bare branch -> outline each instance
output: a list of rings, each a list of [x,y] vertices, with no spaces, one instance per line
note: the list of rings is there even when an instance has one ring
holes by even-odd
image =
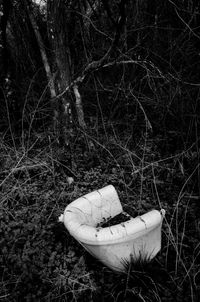
[[[135,64],[140,66],[145,69],[147,69],[151,68],[158,73],[157,74],[157,75],[153,77],[157,77],[164,78],[164,76],[160,70],[150,61],[142,60],[128,60],[114,61],[106,63],[105,60],[106,60],[107,56],[107,53],[102,59],[98,61],[94,61],[87,66],[82,73],[82,75],[78,77],[69,84],[61,94],[57,95],[56,99],[57,98],[61,97],[63,95],[73,87],[73,86],[83,82],[85,78],[90,72],[95,71],[102,68],[107,68],[113,66],[118,65]]]

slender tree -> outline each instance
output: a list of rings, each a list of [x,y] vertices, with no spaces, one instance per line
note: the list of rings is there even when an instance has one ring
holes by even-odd
[[[33,10],[32,9],[30,2],[28,0],[24,0],[25,3],[27,8],[27,12],[32,26],[37,40],[43,64],[46,74],[49,86],[51,99],[53,100],[56,96],[56,92],[54,82],[54,78],[52,74],[51,69],[47,55],[42,37],[40,33],[40,30],[35,19]],[[56,110],[54,110],[54,119],[56,119],[58,114]]]
[[[120,37],[124,32],[124,28],[126,21],[126,6],[127,0],[122,0],[113,4],[108,3],[104,1],[91,0],[77,1],[73,0],[69,1],[63,0],[47,0],[46,12],[47,16],[47,27],[49,40],[52,47],[51,53],[47,50],[38,21],[39,16],[39,10],[36,10],[37,4],[31,0],[23,0],[19,2],[14,1],[13,18],[10,22],[10,36],[15,46],[13,49],[14,55],[26,72],[26,61],[30,61],[34,66],[35,55],[34,50],[32,50],[30,38],[33,32],[35,36],[36,45],[34,47],[40,55],[48,83],[52,107],[54,108],[54,120],[60,137],[67,146],[69,143],[69,134],[72,127],[71,102],[74,102],[76,110],[78,124],[82,129],[86,128],[80,86],[87,76],[103,67],[115,64],[120,53]],[[99,48],[100,44],[98,40],[99,35],[104,36],[105,40],[104,46]],[[22,59],[20,52],[27,56],[27,60]],[[104,26],[102,22],[102,15],[106,21]],[[111,23],[112,30],[109,30],[109,23]],[[16,29],[20,27],[20,31]],[[102,27],[100,30],[98,26]]]
[[[8,22],[12,4],[11,1],[12,0],[3,0],[2,3],[2,15],[0,21],[0,40],[2,45],[1,58],[1,65],[2,63],[1,74],[2,80],[4,80],[8,70],[8,59],[9,55],[8,52],[9,52],[7,44],[7,35],[6,33]]]
[[[103,54],[99,56],[98,60],[94,59],[89,44],[90,29],[93,17],[99,18],[98,13],[102,10],[100,1],[74,1],[48,0],[47,3],[48,27],[49,38],[50,38],[53,48],[56,65],[59,75],[58,88],[59,94],[57,95],[57,99],[61,98],[61,112],[63,112],[61,120],[62,120],[63,128],[70,120],[69,112],[70,104],[69,92],[72,91],[75,97],[75,102],[79,124],[82,128],[86,127],[83,110],[81,94],[80,95],[79,86],[83,81],[87,75],[101,68],[111,60],[113,52],[118,46],[121,34],[123,30],[126,20],[126,0],[121,0],[119,3],[117,16],[114,17],[114,12],[111,17],[111,9],[105,1],[102,2],[114,27],[114,35],[110,39],[110,44]],[[93,25],[94,29],[98,31],[98,29]]]

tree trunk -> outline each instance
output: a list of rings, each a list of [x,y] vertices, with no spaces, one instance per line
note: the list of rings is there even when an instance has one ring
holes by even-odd
[[[28,14],[29,18],[35,34],[38,44],[42,60],[46,74],[49,86],[50,93],[51,97],[51,105],[54,110],[54,121],[57,119],[58,113],[56,109],[55,110],[55,105],[53,104],[54,100],[56,97],[56,92],[54,83],[54,79],[51,70],[48,60],[45,48],[42,37],[40,33],[39,28],[37,24],[33,13],[29,4],[27,0],[25,0]]]
[[[41,34],[33,13],[29,4],[27,0],[25,0],[28,14],[29,18],[35,34],[38,44],[42,60],[46,74],[47,79],[48,81],[49,89],[51,97],[51,107],[53,111],[53,123],[54,131],[57,132],[57,128],[58,111],[55,105],[56,91],[54,83],[54,78],[52,74],[50,66],[48,60],[45,48]]]
[[[68,33],[67,22],[68,22],[66,8],[67,4],[61,0],[48,0],[47,5],[47,19],[48,33],[50,41],[52,45],[53,53],[53,58],[56,69],[58,73],[57,82],[57,88],[59,93],[63,92],[66,87],[70,85],[71,73],[71,55],[69,47],[68,37]],[[65,145],[69,145],[69,139],[70,133],[72,130],[71,120],[72,122],[70,103],[69,93],[68,91],[61,95],[63,96],[58,96],[57,103],[58,101],[58,107],[59,115],[58,113],[59,134],[59,138]]]
[[[0,34],[2,42],[2,58],[1,63],[2,61],[1,77],[2,77],[1,81],[2,83],[5,79],[6,74],[7,76],[8,66],[8,56],[7,41],[7,37],[6,33],[7,25],[11,8],[11,1],[9,0],[3,0],[2,6],[3,12],[2,10],[3,15],[1,16],[0,25],[0,29],[1,33]]]
[[[74,93],[76,101],[76,108],[78,120],[80,127],[84,129],[85,128],[86,128],[85,120],[84,119],[84,114],[83,109],[81,96],[78,89],[78,85],[74,85],[73,88]]]

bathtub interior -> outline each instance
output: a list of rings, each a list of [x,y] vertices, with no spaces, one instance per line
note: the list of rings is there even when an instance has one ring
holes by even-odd
[[[81,224],[85,224],[91,226],[96,227],[98,223],[99,223],[105,219],[106,220],[113,217],[117,215],[123,211],[122,206],[117,193],[115,189],[111,184],[101,189],[87,194],[77,199],[67,206],[65,210],[64,215],[69,215],[69,211],[74,214],[74,219],[79,220]]]

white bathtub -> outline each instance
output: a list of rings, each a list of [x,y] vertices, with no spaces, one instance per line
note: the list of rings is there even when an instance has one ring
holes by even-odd
[[[163,218],[165,214],[165,210],[153,210],[135,218],[131,218],[130,220],[109,227],[99,228],[96,226],[103,221],[113,217],[123,212],[123,209],[116,191],[112,184],[101,189],[85,195],[77,199],[68,205],[65,210],[63,215],[60,216],[59,220],[64,222],[65,226],[71,235],[90,253],[101,261],[110,268],[117,271],[124,271],[125,268],[124,263],[130,262],[131,258],[137,261],[137,259],[142,258],[151,260],[161,249],[161,229]]]

